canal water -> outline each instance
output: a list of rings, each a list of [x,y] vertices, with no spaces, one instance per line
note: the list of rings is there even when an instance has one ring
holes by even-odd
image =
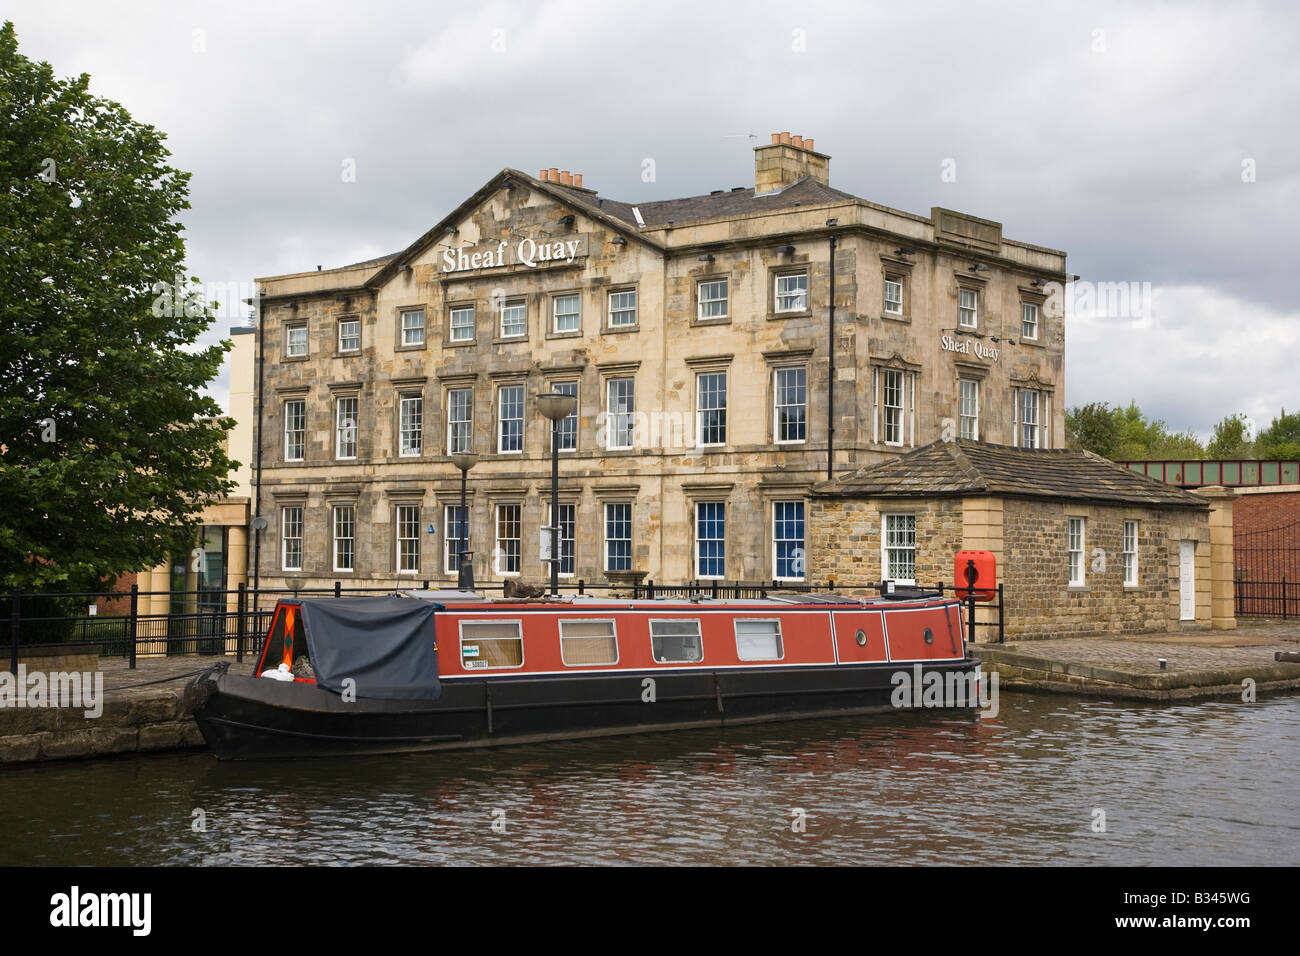
[[[0,769],[0,865],[219,864],[1059,864],[1292,865],[1300,855],[1300,696],[1166,706],[1005,692],[994,720],[924,711],[438,754],[270,763],[220,763],[202,751]]]

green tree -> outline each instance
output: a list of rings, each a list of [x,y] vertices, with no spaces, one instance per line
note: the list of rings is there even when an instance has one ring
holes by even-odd
[[[1066,413],[1066,428],[1067,446],[1073,449],[1086,449],[1107,458],[1113,458],[1118,439],[1119,423],[1116,410],[1111,409],[1108,403],[1094,403],[1070,409]]]
[[[1256,442],[1256,449],[1260,459],[1276,459],[1291,460],[1300,459],[1300,413],[1293,413],[1289,415],[1282,409],[1280,416],[1274,419],[1268,428],[1260,432]]]
[[[1207,445],[1205,454],[1208,459],[1254,459],[1256,455],[1255,441],[1251,438],[1251,430],[1247,418],[1238,412],[1226,417],[1214,426],[1212,437]]]
[[[90,95],[88,75],[59,80],[48,63],[35,63],[20,54],[12,22],[0,28],[0,331],[0,589],[94,589],[100,580],[158,564],[173,550],[195,541],[203,506],[232,489],[224,435],[233,424],[200,389],[216,375],[229,343],[199,348],[194,342],[213,320],[213,311],[193,294],[177,294],[180,308],[157,308],[184,269],[184,245],[178,215],[188,207],[188,174],[168,166],[163,133],[133,120],[120,104]]]

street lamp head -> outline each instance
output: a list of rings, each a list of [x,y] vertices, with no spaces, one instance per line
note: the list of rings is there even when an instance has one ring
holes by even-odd
[[[542,415],[553,422],[559,421],[572,413],[576,405],[576,396],[558,392],[550,392],[536,395],[538,408]]]
[[[453,463],[462,473],[466,472],[476,464],[478,460],[478,456],[474,454],[463,453],[450,456]]]

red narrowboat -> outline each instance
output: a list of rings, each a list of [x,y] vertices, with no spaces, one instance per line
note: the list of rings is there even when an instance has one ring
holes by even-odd
[[[189,687],[191,708],[210,748],[220,759],[408,752],[893,710],[891,695],[899,671],[969,677],[979,664],[967,651],[960,602],[937,593],[903,588],[866,600],[836,595],[775,595],[759,600],[624,600],[579,596],[524,601],[492,600],[470,592],[411,591],[385,597],[280,600],[253,676],[232,675],[222,663],[198,676]]]

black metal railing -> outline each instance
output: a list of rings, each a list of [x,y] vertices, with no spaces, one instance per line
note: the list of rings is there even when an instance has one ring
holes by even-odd
[[[1235,616],[1250,616],[1273,617],[1285,619],[1300,617],[1300,582],[1284,577],[1276,581],[1253,581],[1238,579],[1234,583]]]
[[[133,669],[138,658],[177,655],[235,656],[238,661],[259,651],[279,599],[287,597],[337,597],[382,594],[418,586],[429,590],[429,580],[388,585],[344,587],[341,581],[322,588],[261,589],[256,593],[242,584],[231,591],[145,592],[134,586],[128,591],[23,594],[14,592],[5,603],[9,613],[3,620],[10,641],[10,669],[16,672],[20,651],[37,652],[86,645],[102,657],[125,658]],[[761,600],[776,594],[804,594],[836,590],[833,578],[822,585],[787,581],[752,582],[711,580],[665,585],[650,581],[630,585],[587,582],[581,579],[560,583],[561,593],[591,594],[614,593],[640,600]],[[1004,594],[999,584],[996,603],[967,604],[968,635],[973,641],[976,628],[996,627],[997,641],[1002,642],[1004,627]],[[110,613],[58,614],[52,610],[76,599],[84,606],[106,604]],[[505,590],[501,582],[476,586],[478,592],[495,593]],[[996,618],[976,621],[975,606],[996,612]],[[158,614],[145,609],[165,598],[169,609]],[[950,595],[953,587],[942,584],[927,589]],[[865,590],[879,590],[880,584],[867,584]],[[1292,597],[1300,597],[1300,589],[1292,588]]]

